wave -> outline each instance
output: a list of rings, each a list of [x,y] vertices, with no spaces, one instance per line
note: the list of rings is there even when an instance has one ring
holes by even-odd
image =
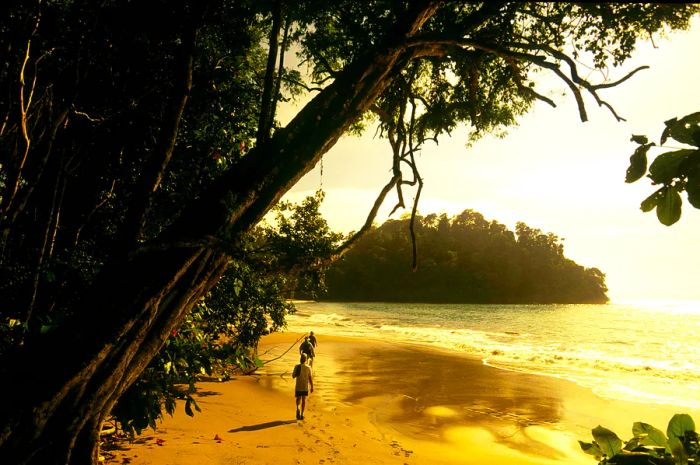
[[[642,321],[635,321],[649,316],[648,308],[640,310],[628,306],[595,308],[597,316],[606,317],[604,326],[582,327],[588,319],[581,309],[568,306],[548,306],[538,311],[546,316],[546,324],[533,324],[533,317],[520,306],[509,306],[505,308],[467,309],[479,313],[472,321],[459,321],[454,316],[455,309],[451,306],[418,305],[414,308],[396,304],[311,304],[300,306],[297,313],[288,318],[289,329],[322,332],[335,335],[387,340],[433,347],[480,358],[485,364],[499,368],[564,378],[591,389],[603,397],[674,405],[700,409],[700,401],[694,393],[700,392],[700,365],[694,360],[700,348],[694,334],[693,321],[666,321],[671,328],[689,327],[687,335],[675,333],[671,339],[665,338],[666,332],[649,330],[632,332],[628,328],[642,328]],[[679,306],[684,310],[667,314],[664,318],[685,320],[696,313]],[[505,317],[497,312],[507,312],[509,327],[502,328]],[[572,317],[577,324],[572,327]]]

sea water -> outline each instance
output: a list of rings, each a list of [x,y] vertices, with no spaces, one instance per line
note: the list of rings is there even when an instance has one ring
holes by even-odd
[[[480,358],[486,364],[501,368],[564,378],[589,388],[603,397],[700,409],[700,301],[591,305],[501,305],[455,304],[355,303],[304,302],[296,304],[297,312],[288,317],[288,330],[302,332],[314,331],[322,345],[323,335],[348,336],[423,345]]]

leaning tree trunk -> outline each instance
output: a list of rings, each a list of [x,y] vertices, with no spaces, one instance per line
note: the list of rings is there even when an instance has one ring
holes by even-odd
[[[434,2],[423,3],[401,21],[384,48],[345,69],[330,86],[314,98],[285,129],[278,131],[273,138],[252,151],[157,240],[106,266],[74,312],[72,320],[53,333],[28,341],[1,369],[0,400],[0,464],[27,465],[61,464],[84,465],[97,463],[98,427],[120,395],[133,383],[189,309],[218,281],[228,261],[224,248],[216,245],[233,242],[257,223],[271,206],[332,147],[348,126],[372,104],[405,64],[408,57],[401,46],[406,36],[414,34],[436,9]]]

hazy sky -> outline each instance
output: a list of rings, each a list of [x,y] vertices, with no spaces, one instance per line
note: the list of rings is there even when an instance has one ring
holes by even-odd
[[[696,59],[700,42],[700,22],[697,17],[690,31],[673,33],[668,39],[657,40],[656,50],[650,43],[640,44],[632,60],[609,74],[612,79],[618,79],[638,65],[652,66],[616,88],[604,90],[601,94],[627,122],[620,122],[588,97],[589,122],[581,123],[572,95],[561,86],[548,94],[557,102],[557,109],[539,102],[504,139],[488,137],[466,148],[466,130],[454,132],[451,139],[444,137],[438,146],[428,145],[417,160],[425,183],[419,209],[422,214],[446,212],[451,215],[470,208],[513,229],[516,220],[563,238],[566,256],[585,266],[600,268],[605,274],[612,301],[648,299],[700,299],[700,212],[685,202],[681,221],[670,227],[660,225],[654,212],[642,213],[639,203],[654,190],[646,177],[630,185],[623,182],[629,158],[637,144],[629,142],[630,134],[645,134],[658,143],[666,119],[700,111],[700,62]],[[322,211],[333,230],[346,232],[360,228],[379,191],[390,178],[391,154],[386,140],[374,139],[370,133],[363,137],[344,137],[323,159],[323,177],[318,166],[297,184],[286,199],[297,200],[323,187],[327,196]],[[385,210],[393,208],[396,197],[388,196]],[[399,210],[394,217],[406,212]]]

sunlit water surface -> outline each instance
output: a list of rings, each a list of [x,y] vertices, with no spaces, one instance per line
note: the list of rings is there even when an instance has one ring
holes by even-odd
[[[502,368],[565,378],[592,389],[599,395],[611,398],[700,408],[700,301],[594,305],[499,305],[451,304],[326,303],[297,303],[297,313],[288,317],[288,330],[305,332],[313,330],[322,341],[323,335],[363,337],[430,346],[479,357],[487,364]]]

